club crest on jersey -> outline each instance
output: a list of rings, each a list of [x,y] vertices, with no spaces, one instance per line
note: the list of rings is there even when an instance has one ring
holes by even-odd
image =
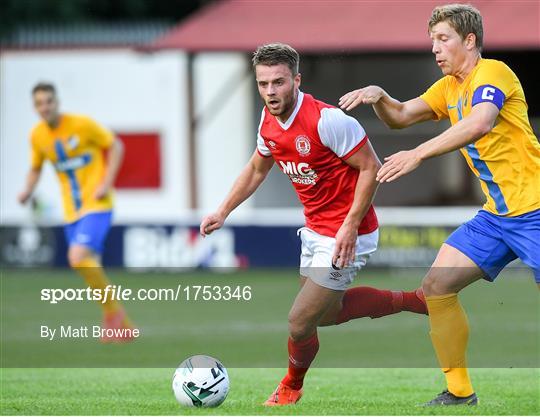
[[[296,149],[298,152],[300,156],[304,156],[309,155],[311,147],[309,137],[302,135],[296,137],[295,142]]]
[[[67,139],[67,145],[68,149],[72,150],[76,148],[78,145],[80,141],[79,142],[79,137],[75,135],[74,135]]]

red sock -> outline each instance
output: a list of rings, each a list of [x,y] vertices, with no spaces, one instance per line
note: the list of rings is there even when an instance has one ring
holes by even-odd
[[[422,314],[427,314],[427,310],[422,292],[421,297],[417,296],[416,291],[408,292],[401,291],[381,290],[369,287],[357,287],[349,289],[345,293],[342,302],[343,306],[337,317],[336,324],[340,324],[356,318],[366,317],[377,318],[397,313],[403,311],[410,311]]]
[[[317,333],[314,333],[312,336],[305,340],[298,342],[293,341],[290,337],[288,340],[289,361],[288,372],[281,382],[283,384],[288,386],[293,389],[298,390],[302,388],[305,375],[317,353],[319,348],[319,343]]]
[[[424,314],[427,315],[428,313],[427,307],[424,294],[421,287],[413,291],[407,292],[403,292],[403,304],[402,311],[408,311],[420,314]]]

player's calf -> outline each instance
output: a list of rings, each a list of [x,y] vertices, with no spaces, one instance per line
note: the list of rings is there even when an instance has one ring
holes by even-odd
[[[348,290],[345,293],[339,309],[332,312],[333,317],[326,316],[320,325],[327,325],[340,324],[354,319],[363,317],[378,318],[398,313],[404,311],[413,312],[419,314],[427,314],[427,309],[424,295],[420,288],[411,292],[402,291],[380,290],[375,288],[367,287],[356,287]]]

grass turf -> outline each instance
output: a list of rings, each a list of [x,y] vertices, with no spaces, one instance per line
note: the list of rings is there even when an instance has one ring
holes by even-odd
[[[365,415],[426,414],[533,415],[539,413],[539,372],[538,305],[538,292],[529,276],[512,273],[493,285],[480,282],[463,292],[461,299],[469,315],[471,330],[469,355],[474,385],[482,402],[478,408],[422,408],[417,405],[432,398],[445,387],[427,334],[428,328],[426,317],[405,313],[377,320],[363,319],[320,330],[321,349],[307,378],[305,396],[297,407],[269,409],[260,406],[283,376],[286,357],[287,313],[297,290],[296,271],[249,271],[239,274],[214,276],[206,273],[171,274],[110,272],[114,283],[130,287],[167,288],[175,285],[216,284],[252,285],[253,299],[249,302],[152,302],[128,301],[127,308],[144,335],[140,340],[128,345],[102,346],[95,340],[43,340],[39,334],[40,325],[57,326],[61,324],[86,325],[99,322],[99,312],[93,302],[66,302],[53,305],[39,300],[40,288],[81,287],[81,282],[69,271],[3,271],[1,285],[2,308],[1,325],[2,335],[1,414],[105,415],[118,414],[240,414]],[[170,385],[173,368],[187,356],[201,353],[217,356],[230,369],[231,391],[228,400],[216,410],[180,408],[175,402]],[[387,288],[416,288],[421,271],[375,271],[364,271],[358,284]]]
[[[231,389],[229,396],[223,405],[215,409],[184,408],[177,404],[172,393],[170,384],[172,371],[168,369],[4,369],[2,377],[2,414],[65,415],[290,415],[537,415],[539,411],[539,371],[534,369],[472,369],[472,375],[481,400],[478,407],[450,407],[426,408],[418,405],[432,398],[443,385],[443,378],[437,370],[431,369],[312,369],[307,377],[304,397],[298,405],[293,407],[265,408],[260,405],[275,387],[284,370],[272,369],[230,369]]]

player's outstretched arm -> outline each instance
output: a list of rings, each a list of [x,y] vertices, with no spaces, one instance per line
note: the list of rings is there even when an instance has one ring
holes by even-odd
[[[23,191],[18,195],[18,200],[20,204],[25,204],[29,200],[32,195],[35,188],[40,178],[41,174],[41,168],[32,168],[28,173],[26,179],[25,187]]]
[[[107,196],[107,195],[113,186],[121,166],[124,155],[124,146],[120,139],[115,138],[112,144],[108,150],[105,176],[101,184],[97,189],[94,196],[97,199],[101,199]]]
[[[355,255],[356,240],[358,235],[358,229],[372,202],[378,186],[376,179],[376,173],[381,168],[381,163],[378,158],[369,141],[345,161],[349,165],[358,170],[360,174],[357,181],[352,205],[345,219],[336,236],[336,245],[333,257],[333,264],[341,268],[346,266],[354,261]]]
[[[266,177],[274,162],[273,158],[261,156],[256,150],[250,160],[239,175],[225,199],[216,212],[205,217],[202,221],[200,227],[200,233],[203,237],[222,227],[225,220],[231,212],[254,193]]]
[[[495,104],[486,102],[475,105],[472,109],[470,114],[433,139],[423,143],[413,150],[402,151],[385,158],[385,163],[377,174],[377,180],[381,182],[389,182],[393,181],[417,168],[424,160],[451,152],[469,144],[477,140],[491,131],[499,114],[499,110]]]
[[[378,118],[382,121],[389,127],[393,129],[399,129],[404,128],[416,123],[432,119],[435,116],[432,110],[421,98],[416,98],[405,102],[401,102],[393,98],[384,90],[378,86],[369,86],[364,88],[351,91],[340,98],[339,105],[344,110],[349,111],[361,104],[371,104]]]

